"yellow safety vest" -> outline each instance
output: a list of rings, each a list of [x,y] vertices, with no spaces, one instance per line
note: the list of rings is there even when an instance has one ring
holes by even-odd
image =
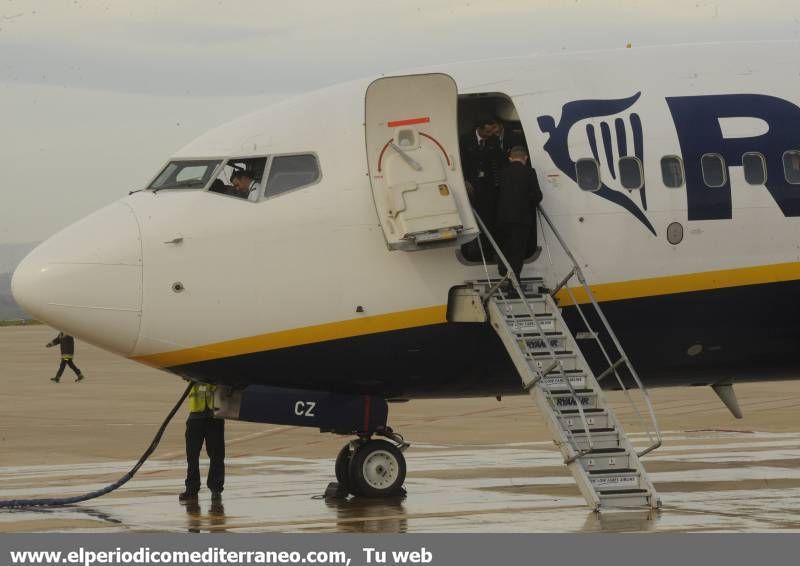
[[[214,392],[217,386],[201,383],[195,383],[188,396],[188,402],[190,413],[201,412],[214,409]]]

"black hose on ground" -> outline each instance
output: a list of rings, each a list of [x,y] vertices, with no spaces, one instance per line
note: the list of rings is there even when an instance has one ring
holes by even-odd
[[[168,425],[189,394],[193,384],[189,384],[175,405],[164,420],[147,449],[130,471],[115,482],[99,490],[84,494],[71,497],[57,498],[0,500],[0,509],[26,508],[35,507],[53,507],[69,505],[93,499],[114,491],[129,481],[136,473],[156,449]]]

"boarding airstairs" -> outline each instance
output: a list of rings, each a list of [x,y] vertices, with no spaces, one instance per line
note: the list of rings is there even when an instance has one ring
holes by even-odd
[[[522,386],[531,396],[545,419],[552,436],[589,506],[595,510],[613,507],[661,507],[661,502],[639,458],[661,445],[661,436],[649,396],[602,311],[585,279],[578,263],[546,214],[539,212],[572,264],[571,272],[553,289],[547,289],[542,279],[524,279],[518,282],[509,267],[507,280],[488,278],[468,283],[468,288],[482,299],[488,320],[506,348],[522,380]],[[637,451],[627,436],[601,388],[600,381],[616,379],[616,386],[624,392],[645,430],[650,445]],[[576,338],[595,341],[608,367],[596,376],[578,346]],[[586,330],[573,335],[562,316],[562,309],[556,297],[575,310]],[[483,223],[477,220],[500,261],[509,265]],[[605,332],[605,338],[590,325],[589,309],[595,310],[591,320],[599,321],[598,330]],[[576,289],[583,291],[584,307],[576,298]],[[574,288],[569,287],[575,278],[580,285]],[[646,410],[640,407],[642,399]]]

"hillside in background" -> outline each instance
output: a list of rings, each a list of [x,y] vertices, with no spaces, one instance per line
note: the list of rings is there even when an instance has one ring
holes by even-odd
[[[20,244],[0,244],[0,320],[8,320],[29,318],[15,302],[12,296],[10,287],[12,274],[19,262],[38,244],[34,243],[24,243]]]

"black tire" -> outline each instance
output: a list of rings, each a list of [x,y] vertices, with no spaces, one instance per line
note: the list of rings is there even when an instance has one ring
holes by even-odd
[[[340,489],[350,492],[350,488],[349,467],[352,455],[349,443],[340,450],[335,462],[335,473]]]
[[[406,463],[402,452],[393,444],[384,440],[371,440],[357,448],[350,462],[349,469],[350,491],[355,495],[376,498],[393,496],[399,494],[406,477]]]

